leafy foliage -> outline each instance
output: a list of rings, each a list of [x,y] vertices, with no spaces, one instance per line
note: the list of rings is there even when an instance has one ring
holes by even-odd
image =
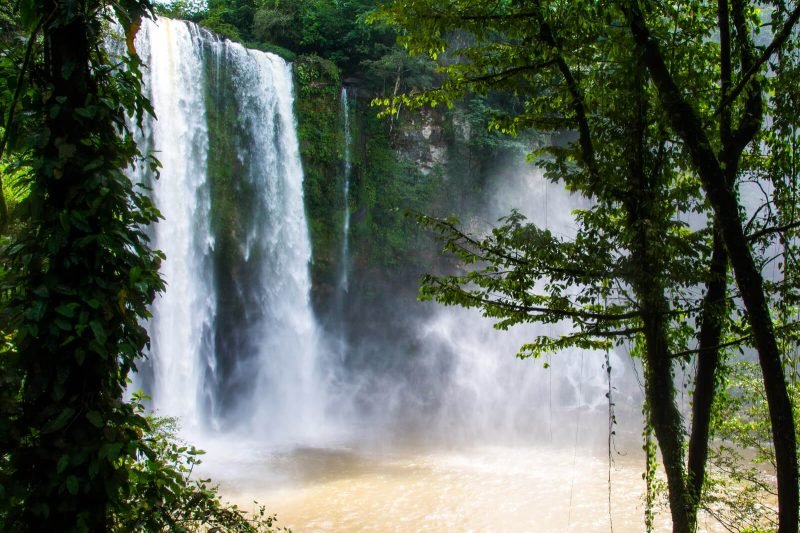
[[[795,221],[777,225],[764,214],[779,206],[778,198],[765,192],[765,205],[745,224],[736,190],[741,182],[792,181],[783,174],[763,174],[765,159],[745,154],[746,146],[758,151],[765,90],[758,73],[775,49],[793,50],[786,42],[799,11],[776,3],[771,22],[775,36],[767,48],[756,51],[752,38],[762,23],[752,5],[736,1],[710,5],[571,2],[504,3],[460,0],[445,3],[399,1],[384,7],[374,19],[394,24],[409,52],[439,61],[444,80],[439,88],[382,99],[389,115],[401,107],[451,104],[469,90],[482,94],[500,91],[518,98],[522,105],[496,118],[491,126],[512,135],[530,128],[556,133],[568,131],[567,140],[533,153],[550,178],[592,199],[593,207],[578,211],[575,238],[557,238],[513,213],[487,237],[469,235],[453,220],[421,218],[443,236],[446,251],[456,253],[464,269],[456,275],[425,277],[421,296],[445,303],[478,307],[502,329],[519,322],[568,323],[557,338],[539,337],[521,349],[523,357],[572,346],[599,348],[631,338],[643,345],[648,417],[658,441],[667,475],[670,505],[675,531],[692,531],[705,472],[710,408],[720,385],[714,375],[722,363],[720,349],[724,331],[732,332],[732,344],[757,346],[764,375],[774,440],[778,453],[782,532],[797,529],[797,475],[795,431],[774,330],[766,305],[771,284],[763,283],[759,268],[770,260],[767,250]],[[698,354],[695,400],[688,453],[672,380],[673,361]],[[727,288],[726,273],[729,258],[740,292]],[[784,130],[781,141],[793,143],[794,134]],[[768,235],[771,245],[750,243]],[[735,303],[741,296],[748,316]]]
[[[395,35],[388,27],[364,24],[364,19],[376,6],[375,0],[350,0],[342,1],[320,0],[210,0],[206,4],[191,0],[177,0],[156,6],[158,12],[167,16],[192,20],[232,40],[245,43],[248,47],[275,52],[284,57],[302,55],[316,55],[333,62],[348,74],[358,74],[368,62],[377,60],[397,49],[394,43]]]
[[[257,513],[251,518],[237,507],[221,502],[217,488],[210,485],[210,479],[193,478],[194,468],[202,463],[200,459],[204,452],[182,442],[177,435],[177,419],[148,415],[146,419],[147,425],[135,455],[126,457],[124,467],[129,473],[130,479],[119,505],[112,513],[110,530],[119,532],[136,531],[158,531],[185,532],[220,529],[229,532],[256,533],[289,530],[273,528],[276,519],[274,515],[267,515],[263,506],[259,507]],[[135,397],[133,401],[136,412],[141,413],[143,409],[139,401],[142,397]]]
[[[364,25],[363,18],[376,6],[373,0],[346,0],[342,1],[320,0],[291,0],[278,2],[271,0],[259,0],[252,23],[252,35],[254,39],[274,44],[301,54],[316,54],[337,64],[344,72],[354,73],[362,62],[382,56],[394,43],[394,34],[386,27]]]
[[[298,118],[298,136],[304,171],[304,197],[309,216],[309,231],[315,257],[311,267],[312,282],[315,292],[315,301],[319,309],[322,299],[329,297],[335,283],[336,270],[344,209],[344,204],[341,192],[342,188],[343,119],[340,115],[339,93],[341,86],[340,72],[333,63],[314,55],[300,57],[294,64],[295,79],[298,95],[296,107]]]
[[[777,468],[774,449],[771,445],[771,432],[766,400],[757,365],[751,362],[739,361],[731,366],[723,379],[725,394],[721,394],[715,406],[715,441],[710,458],[712,466],[703,504],[707,511],[729,529],[744,531],[768,531],[777,529],[778,519],[775,503],[777,496],[773,480]],[[790,389],[795,407],[795,420],[800,421],[798,389],[793,385]]]

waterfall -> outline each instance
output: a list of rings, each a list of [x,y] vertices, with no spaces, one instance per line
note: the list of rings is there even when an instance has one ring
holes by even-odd
[[[144,66],[144,84],[158,119],[146,122],[140,145],[152,149],[162,164],[159,180],[142,179],[151,185],[153,199],[165,219],[154,228],[153,244],[167,255],[162,270],[168,289],[154,304],[150,324],[152,377],[146,385],[157,411],[182,418],[184,425],[199,428],[239,428],[264,440],[293,441],[318,433],[325,395],[318,360],[316,323],[311,309],[309,265],[311,254],[303,198],[303,176],[294,120],[291,69],[281,58],[224,40],[188,22],[160,18],[157,23],[145,21],[136,41]]]
[[[148,67],[143,70],[145,88],[159,119],[146,121],[143,137],[161,162],[161,179],[149,180],[152,194],[165,220],[154,228],[153,245],[168,254],[160,272],[168,284],[168,290],[156,300],[148,329],[151,337],[151,363],[154,379],[150,391],[156,407],[173,416],[180,416],[185,424],[193,426],[199,423],[203,376],[213,363],[213,325],[215,310],[211,258],[213,243],[209,221],[210,201],[205,160],[208,149],[208,132],[202,87],[203,57],[193,43],[198,37],[197,27],[164,19],[159,27],[146,22],[140,31],[138,51]]]
[[[344,147],[343,189],[342,193],[344,205],[342,238],[341,259],[339,286],[339,292],[345,294],[348,290],[349,253],[350,213],[349,193],[352,168],[352,134],[350,122],[350,113],[347,87],[342,87],[341,94],[341,112],[343,117]]]
[[[337,296],[324,339],[311,308],[309,263],[312,257],[304,202],[302,169],[295,125],[291,68],[280,58],[221,39],[191,23],[162,18],[156,23],[145,20],[137,38],[145,88],[158,120],[146,119],[138,143],[144,153],[152,152],[161,162],[160,178],[139,168],[134,178],[150,188],[153,199],[165,218],[150,231],[154,246],[167,255],[161,270],[168,290],[155,301],[147,328],[151,337],[150,358],[136,378],[159,413],[180,417],[185,428],[251,437],[266,446],[317,445],[395,435],[425,435],[468,443],[505,436],[553,434],[542,429],[580,408],[603,412],[607,382],[601,354],[565,354],[555,377],[532,362],[522,363],[512,357],[518,347],[541,330],[519,329],[518,333],[499,335],[476,313],[421,307],[416,302],[394,299],[388,286],[385,301],[358,315],[365,297],[350,277],[350,185],[353,178],[352,94],[344,87],[340,99],[343,134],[342,190],[333,193],[343,201],[341,244],[338,269],[330,272]],[[516,184],[497,179],[498,190],[487,193],[486,219],[495,220],[511,207],[530,206],[532,219],[559,232],[568,232],[574,199],[549,194],[551,217],[547,220],[547,190],[541,188],[544,178],[515,168]],[[624,365],[614,358],[615,378]],[[399,327],[385,327],[391,319]]]

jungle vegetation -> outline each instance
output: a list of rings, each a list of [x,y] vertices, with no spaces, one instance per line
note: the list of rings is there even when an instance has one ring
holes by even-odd
[[[666,494],[675,532],[693,531],[701,508],[733,530],[798,531],[797,401],[798,223],[798,6],[786,1],[650,2],[399,0],[381,7],[369,0],[211,0],[206,4],[180,1],[155,7],[143,0],[113,3],[131,44],[139,17],[160,13],[193,20],[220,34],[295,61],[301,143],[316,260],[312,268],[319,306],[333,263],[344,200],[355,214],[354,247],[361,269],[409,277],[439,259],[411,251],[430,248],[430,238],[395,206],[413,210],[468,270],[423,278],[421,297],[480,309],[502,329],[521,322],[570,323],[573,331],[558,338],[538,337],[521,348],[520,357],[535,357],[569,346],[604,349],[621,346],[642,359],[645,371],[648,502],[657,498],[656,441],[667,477]],[[158,275],[161,253],[150,249],[143,227],[158,220],[159,212],[123,172],[130,165],[159,165],[135,146],[125,116],[141,117],[151,109],[140,91],[139,62],[131,45],[123,68],[110,63],[101,41],[110,12],[100,0],[21,0],[0,5],[0,170],[3,190],[0,225],[0,528],[11,530],[192,530],[204,524],[234,531],[270,530],[274,519],[265,514],[251,518],[222,503],[209,482],[188,476],[200,452],[177,442],[172,421],[144,416],[138,401],[122,401],[128,374],[142,357],[148,340],[140,321],[163,284]],[[451,174],[451,187],[480,189],[481,170],[453,166],[424,176],[412,159],[403,157],[403,137],[420,114],[442,125],[449,148],[491,156],[525,145],[550,179],[591,199],[592,207],[576,212],[578,232],[574,240],[558,237],[512,212],[486,235],[469,235],[456,219],[430,215],[448,209],[438,190],[444,172]],[[338,94],[343,83],[360,90],[354,193],[346,201],[331,192],[341,178]],[[752,447],[777,475],[778,514],[758,506],[770,483],[736,454]],[[696,367],[692,413],[686,420],[675,404],[674,369],[683,363]],[[452,121],[457,114],[480,132],[459,148]],[[364,298],[377,298],[385,279],[364,289]],[[541,144],[542,134],[558,134],[565,142]],[[758,365],[741,364],[742,354],[756,354]],[[372,99],[385,109],[381,120],[367,103]]]

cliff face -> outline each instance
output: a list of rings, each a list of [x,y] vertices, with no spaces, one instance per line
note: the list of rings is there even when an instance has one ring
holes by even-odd
[[[412,342],[412,321],[423,317],[430,307],[416,302],[419,278],[424,273],[444,270],[448,266],[437,241],[408,214],[416,212],[437,216],[456,215],[473,228],[472,219],[479,216],[492,178],[504,159],[521,156],[521,143],[487,131],[487,108],[498,104],[480,96],[460,103],[450,110],[437,109],[405,110],[391,117],[378,118],[379,108],[369,105],[377,95],[358,83],[347,80],[350,138],[349,189],[345,198],[345,123],[341,98],[342,78],[334,64],[314,56],[299,56],[295,62],[297,122],[305,175],[305,198],[313,250],[312,273],[312,301],[322,324],[332,329],[345,330],[350,346],[377,336],[399,343]],[[348,243],[343,248],[345,208],[349,211]],[[341,283],[343,268],[347,274],[346,286]],[[351,352],[365,353],[369,351],[355,349]]]
[[[378,109],[369,105],[373,96],[358,86],[349,86],[350,168],[348,201],[350,218],[348,259],[342,257],[343,228],[345,217],[344,175],[345,171],[345,123],[340,95],[342,88],[341,77],[333,64],[314,56],[300,56],[295,63],[298,128],[305,174],[305,191],[313,248],[312,268],[314,304],[322,317],[332,311],[344,260],[349,271],[348,301],[359,300],[365,304],[387,286],[391,286],[394,293],[416,294],[416,280],[423,267],[437,256],[435,244],[407,214],[410,209],[427,213],[440,203],[446,178],[451,129],[445,114],[429,110],[413,115],[405,113],[384,120],[377,117]]]
[[[449,118],[439,112],[426,108],[412,114],[408,113],[402,114],[399,120],[397,129],[391,137],[391,142],[399,159],[404,159],[411,163],[421,175],[427,176],[433,172],[440,172],[445,171],[449,156],[448,149],[450,144],[447,137],[448,127],[452,128]]]

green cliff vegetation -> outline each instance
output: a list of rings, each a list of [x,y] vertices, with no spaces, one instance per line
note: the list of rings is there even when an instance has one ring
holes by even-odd
[[[315,288],[315,302],[319,305],[325,294],[330,299],[339,260],[339,243],[341,238],[344,207],[342,192],[343,167],[341,163],[343,142],[343,133],[339,94],[341,83],[341,73],[334,63],[315,55],[307,55],[298,58],[294,63],[298,135],[304,171],[304,190],[313,252],[312,275],[312,284]]]
[[[379,289],[372,283],[386,283],[399,275],[405,276],[420,264],[413,264],[424,232],[404,214],[409,209],[427,209],[437,191],[442,169],[438,169],[430,175],[424,176],[393,142],[388,124],[378,118],[376,110],[369,105],[371,97],[356,86],[351,88],[351,134],[353,140],[349,199],[351,252],[350,263],[356,282],[356,290],[362,289],[371,295]],[[331,304],[340,273],[341,253],[345,209],[343,193],[344,167],[344,119],[340,96],[342,87],[340,71],[334,63],[315,55],[300,55],[295,62],[298,130],[305,175],[305,194],[313,251],[312,272],[315,302],[322,311]],[[433,250],[429,241],[426,248]]]

